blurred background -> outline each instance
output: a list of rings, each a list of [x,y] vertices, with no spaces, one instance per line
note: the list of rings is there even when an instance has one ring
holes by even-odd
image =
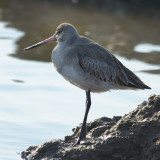
[[[59,138],[63,139],[65,135],[72,133],[72,128],[82,122],[85,109],[85,92],[65,81],[55,70],[51,61],[51,50],[55,47],[56,43],[46,45],[27,51],[23,51],[24,48],[47,38],[53,34],[57,26],[63,22],[68,22],[72,24],[76,27],[80,34],[88,37],[101,44],[115,55],[123,64],[136,73],[152,90],[138,91],[113,91],[101,94],[92,94],[92,106],[89,114],[88,121],[104,116],[110,117],[117,116],[122,116],[135,109],[138,104],[147,99],[150,94],[159,94],[160,88],[159,81],[160,83],[160,0],[114,0],[56,0],[0,0],[0,160],[21,160],[19,153],[30,145],[37,145],[55,138]]]

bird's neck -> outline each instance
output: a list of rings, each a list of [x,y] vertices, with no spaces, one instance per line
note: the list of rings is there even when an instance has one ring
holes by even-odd
[[[77,42],[80,37],[78,36],[80,35],[73,35],[73,36],[67,39],[63,40],[59,40],[58,42],[58,46],[71,46]]]

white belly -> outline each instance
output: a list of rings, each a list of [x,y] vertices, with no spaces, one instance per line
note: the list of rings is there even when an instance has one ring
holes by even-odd
[[[65,48],[57,47],[56,47],[52,53],[52,60],[56,69],[66,80],[82,89],[87,90],[89,90],[93,92],[103,92],[107,91],[111,89],[116,89],[116,87],[114,83],[110,82],[105,82],[100,80],[86,72],[83,71],[79,64],[79,62],[78,57],[75,56],[71,58],[66,54],[69,54]]]
[[[115,88],[114,84],[101,81],[102,80],[97,79],[93,76],[91,76],[91,75],[87,73],[82,70],[78,69],[77,71],[77,68],[69,65],[67,66],[65,66],[62,70],[60,74],[68,81],[73,84],[77,86],[82,89],[86,90],[90,90],[92,92],[103,92],[107,91],[111,89],[115,89]]]

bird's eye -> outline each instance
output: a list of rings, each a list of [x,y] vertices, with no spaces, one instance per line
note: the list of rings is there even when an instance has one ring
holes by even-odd
[[[58,29],[57,34],[60,34],[62,32],[59,30]]]

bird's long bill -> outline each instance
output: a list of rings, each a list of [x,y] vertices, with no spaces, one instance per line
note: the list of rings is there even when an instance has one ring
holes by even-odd
[[[28,50],[42,45],[48,43],[55,41],[56,41],[56,38],[54,34],[53,36],[49,38],[44,40],[45,41],[38,42],[38,43],[28,47],[23,50]]]

